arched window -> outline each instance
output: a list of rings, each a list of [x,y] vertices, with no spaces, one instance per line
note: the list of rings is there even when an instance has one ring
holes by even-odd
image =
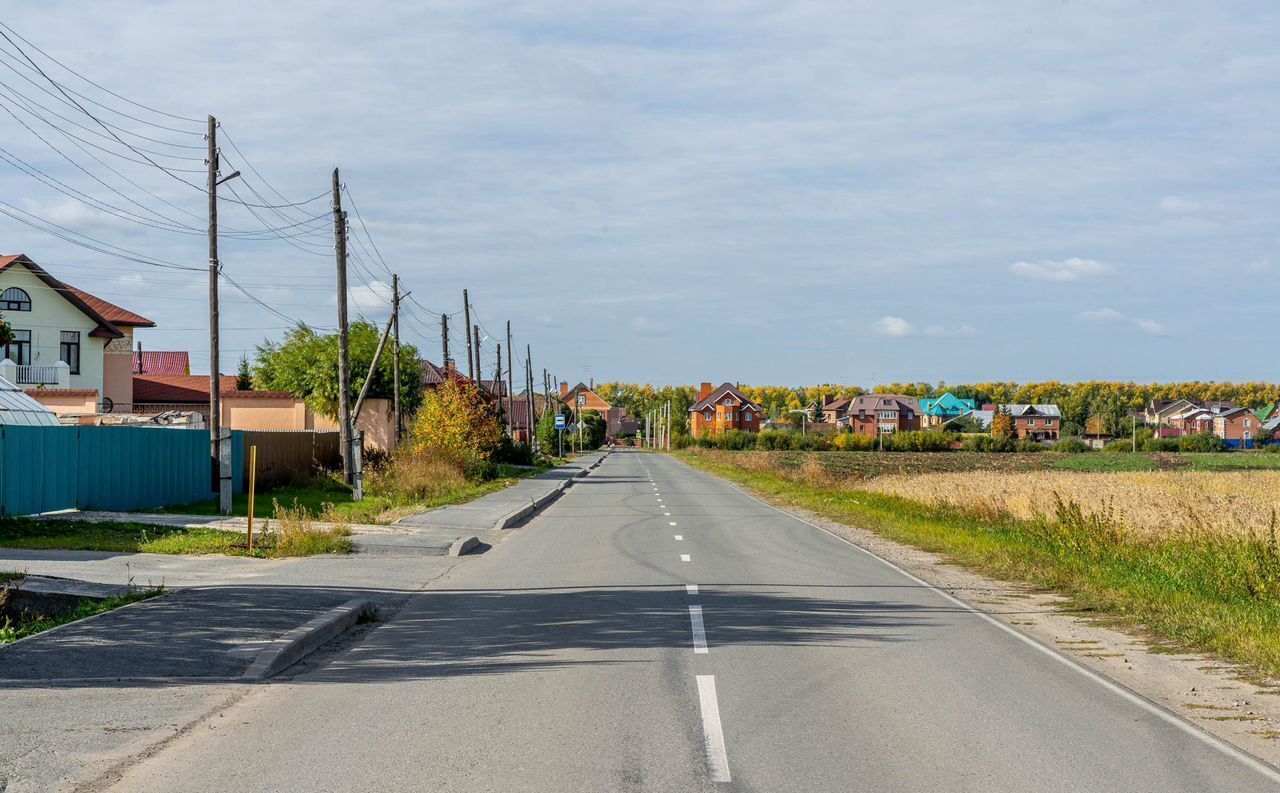
[[[27,293],[19,287],[10,287],[0,294],[0,310],[15,311],[31,311],[31,302]]]

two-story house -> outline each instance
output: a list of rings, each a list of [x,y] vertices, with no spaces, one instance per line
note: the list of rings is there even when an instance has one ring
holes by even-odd
[[[1010,404],[1001,406],[1002,410],[1012,415],[1016,438],[1041,442],[1058,440],[1061,427],[1061,415],[1059,407],[1054,404]]]
[[[1218,413],[1213,418],[1213,431],[1218,437],[1235,445],[1244,442],[1243,446],[1249,446],[1262,425],[1252,411],[1246,408],[1238,408]]]
[[[924,398],[919,400],[922,427],[927,428],[941,427],[953,419],[971,412],[976,409],[975,399],[960,399],[948,391],[939,396],[931,398]]]
[[[716,435],[728,430],[758,431],[763,417],[762,408],[731,383],[725,383],[715,389],[710,382],[703,382],[700,387],[697,400],[689,409],[691,435],[696,438],[705,435]]]
[[[0,350],[0,376],[12,381],[54,412],[79,413],[109,411],[119,404],[125,410],[132,403],[133,335],[136,328],[154,327],[153,321],[64,283],[24,255],[0,256],[0,315],[12,328],[12,338]]]
[[[908,396],[891,394],[871,394],[857,397],[846,411],[844,416],[838,423],[841,428],[859,434],[874,436],[899,432],[919,430],[921,426],[920,405],[916,399]]]

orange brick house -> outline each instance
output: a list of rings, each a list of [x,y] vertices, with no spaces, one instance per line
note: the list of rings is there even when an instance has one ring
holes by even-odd
[[[758,431],[763,415],[762,407],[751,400],[732,383],[724,383],[718,388],[713,388],[711,383],[703,382],[700,388],[697,401],[689,409],[691,435],[696,439],[705,433],[709,435],[716,435],[728,430]]]
[[[1213,419],[1213,433],[1225,441],[1250,441],[1254,439],[1262,424],[1257,418],[1252,411],[1246,408],[1238,408],[1215,415]]]
[[[589,385],[580,382],[572,388],[562,382],[560,386],[560,400],[573,411],[582,410],[596,411],[606,422],[606,439],[612,440],[630,431],[634,434],[634,422],[623,408],[615,407],[601,397],[594,390],[594,382]]]
[[[840,427],[857,434],[876,436],[880,433],[892,433],[919,430],[921,426],[921,415],[918,401],[912,397],[894,394],[870,394],[857,397],[846,409],[844,417],[839,420]]]

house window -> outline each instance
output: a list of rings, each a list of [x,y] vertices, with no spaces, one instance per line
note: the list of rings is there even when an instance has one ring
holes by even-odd
[[[1246,418],[1244,421],[1244,426],[1247,428],[1252,426],[1251,419]]]
[[[60,352],[59,359],[70,367],[70,374],[76,375],[80,374],[80,331],[62,331],[60,335]]]
[[[734,405],[734,400],[731,398],[726,398],[721,404],[727,407],[730,407]]]
[[[31,311],[31,302],[27,293],[23,290],[17,287],[10,287],[0,294],[0,310],[11,311]]]
[[[3,348],[4,357],[19,365],[28,365],[32,363],[31,356],[31,330],[14,330],[12,334],[12,341]]]
[[[724,414],[726,421],[733,421],[733,411],[727,409]]]
[[[1027,421],[1027,426],[1034,426],[1035,424],[1035,419],[1033,418],[1028,418]]]
[[[711,420],[713,417],[712,411],[708,410],[704,413],[706,420]]]

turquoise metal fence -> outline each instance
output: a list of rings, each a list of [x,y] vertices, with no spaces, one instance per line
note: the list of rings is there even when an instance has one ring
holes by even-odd
[[[211,497],[209,434],[192,430],[128,427],[82,427],[0,426],[0,515],[21,515],[65,509],[132,510],[200,501]]]

